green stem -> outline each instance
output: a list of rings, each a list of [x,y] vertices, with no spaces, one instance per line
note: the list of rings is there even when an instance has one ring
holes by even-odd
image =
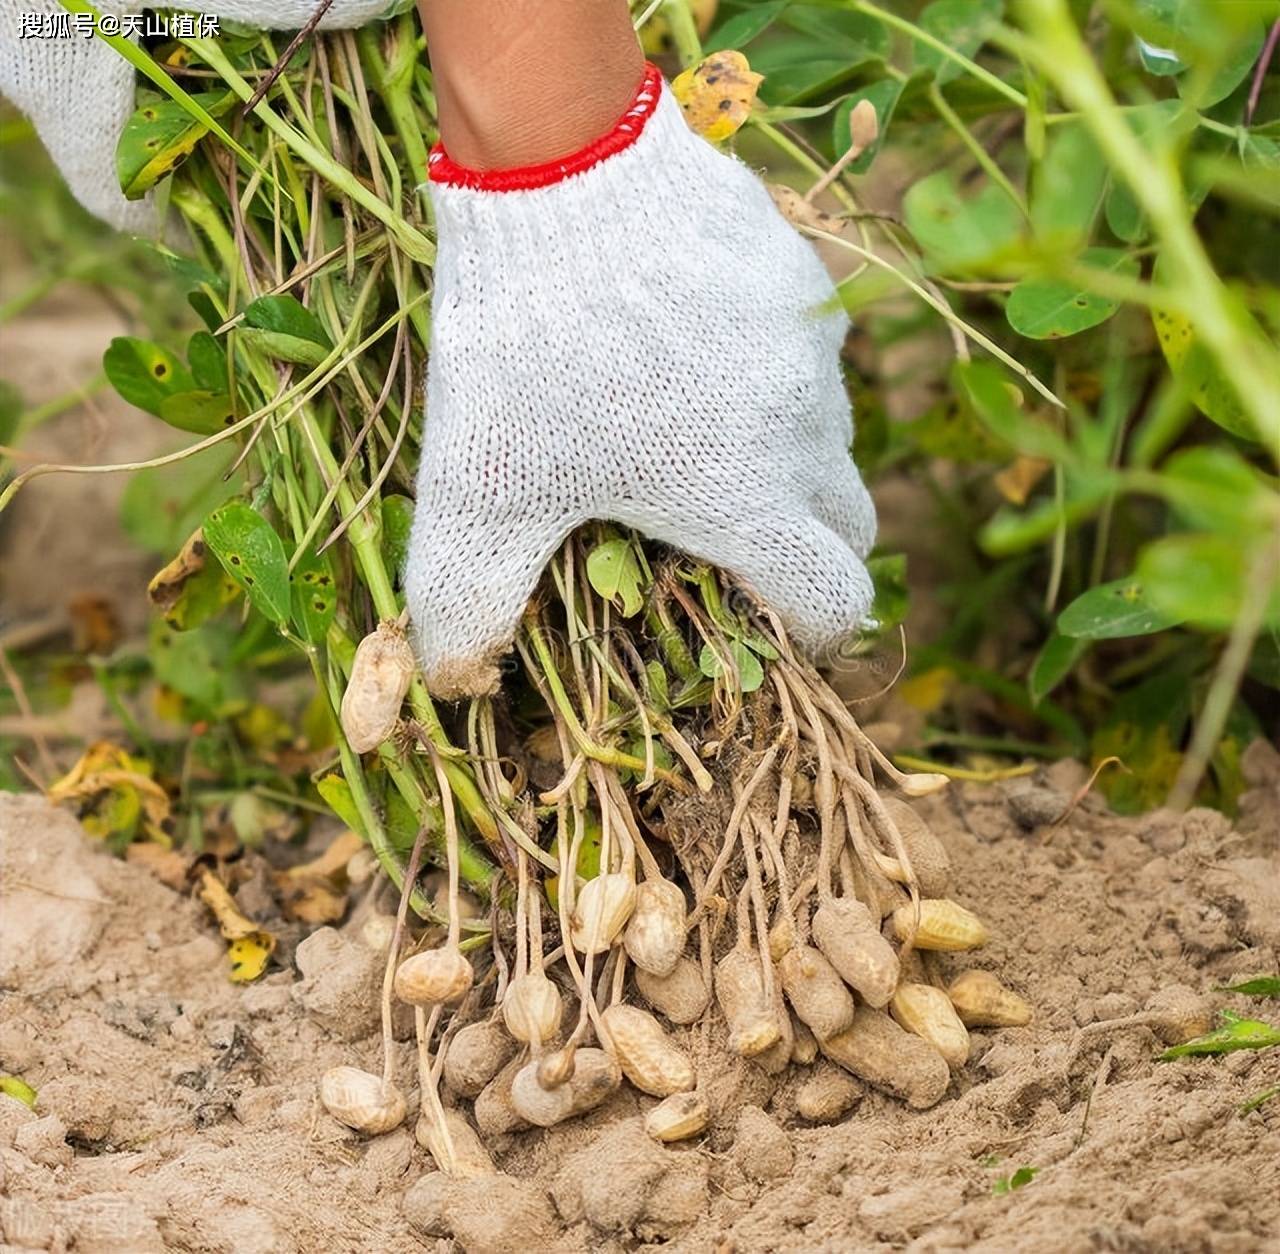
[[[1009,100],[1020,109],[1026,109],[1027,97],[981,66],[957,51],[935,36],[915,24],[865,0],[844,0],[848,8],[874,18],[924,44],[944,57],[965,69],[969,74]]]
[[[947,101],[935,81],[929,88],[929,97],[936,111],[959,138],[990,179],[1008,196],[1025,218],[1027,214],[1027,207],[1024,199],[991,156],[984,148]]]
[[[682,68],[698,64],[703,56],[700,38],[687,0],[663,0],[661,11],[669,24],[676,49]]]
[[[339,191],[371,213],[391,231],[404,251],[414,259],[428,265],[434,264],[435,246],[429,239],[407,223],[397,212],[368,189],[351,173],[276,114],[264,100],[254,108],[254,115],[270,129],[313,170]],[[253,96],[253,90],[238,73],[214,41],[196,38],[183,41],[221,75],[226,83],[246,102]]]

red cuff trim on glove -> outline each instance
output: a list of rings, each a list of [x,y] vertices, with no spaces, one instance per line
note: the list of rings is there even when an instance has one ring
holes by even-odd
[[[662,76],[656,66],[646,62],[644,75],[632,104],[609,131],[572,154],[541,164],[497,170],[477,170],[457,165],[439,142],[431,150],[428,161],[428,178],[435,183],[487,191],[529,190],[549,186],[588,169],[633,144],[656,107],[661,94]]]

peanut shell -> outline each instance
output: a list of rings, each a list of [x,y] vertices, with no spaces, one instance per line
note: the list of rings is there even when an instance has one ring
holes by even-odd
[[[891,1014],[900,1025],[935,1047],[952,1068],[961,1068],[967,1063],[970,1046],[969,1034],[945,992],[928,984],[904,982],[897,989],[890,1004]]]
[[[667,879],[647,879],[637,887],[635,904],[624,931],[624,948],[637,968],[658,976],[669,975],[683,953],[686,939],[686,904],[684,894],[679,886]]]
[[[735,947],[716,966],[714,978],[716,998],[729,1027],[731,1048],[741,1056],[752,1057],[769,1049],[780,1038],[781,1030],[774,1008],[766,998],[759,961],[755,954],[743,947]]]
[[[706,1102],[697,1092],[681,1092],[669,1096],[648,1112],[645,1118],[645,1131],[655,1140],[665,1143],[686,1139],[698,1135],[706,1129],[709,1121],[709,1110]]]
[[[898,957],[890,943],[881,935],[878,925],[865,905],[851,898],[829,898],[819,906],[812,920],[813,941],[836,971],[871,1007],[880,1008],[887,1004],[898,982],[900,973]]]
[[[920,815],[905,801],[895,796],[882,797],[883,805],[899,831],[918,881],[921,895],[926,898],[944,898],[949,890],[951,874],[950,858],[945,848]]]
[[[777,967],[784,991],[797,1017],[809,1026],[819,1040],[843,1032],[852,1025],[854,1011],[853,998],[837,971],[819,950],[807,945],[797,945],[786,953]]]
[[[843,1033],[820,1042],[821,1051],[829,1059],[870,1084],[904,1100],[913,1108],[924,1109],[935,1105],[945,1093],[950,1081],[950,1071],[944,1058],[933,1046],[903,1029],[882,1011],[860,1006],[855,1013],[853,1026]]]
[[[918,949],[951,952],[968,950],[980,947],[988,941],[989,931],[976,915],[953,901],[944,898],[920,900],[920,923],[914,934],[914,944]],[[893,911],[892,928],[897,939],[905,942],[912,934],[914,919],[913,906],[909,903]]]
[[[947,994],[961,1021],[968,1027],[1001,1027],[1022,1026],[1031,1022],[1033,1015],[1031,1006],[1022,997],[1008,989],[992,973],[982,970],[969,970],[956,977],[948,987]]]
[[[443,1075],[448,1088],[461,1097],[475,1099],[517,1050],[517,1044],[498,1021],[488,1019],[462,1027],[450,1040],[443,1065]]]
[[[394,1084],[384,1084],[382,1077],[351,1066],[337,1066],[325,1072],[320,1081],[320,1099],[327,1112],[341,1123],[370,1136],[388,1132],[403,1122],[406,1112],[405,1098]]]
[[[351,672],[341,703],[340,720],[344,735],[353,751],[360,753],[372,751],[393,733],[416,666],[413,652],[402,628],[393,621],[383,620],[374,631],[363,638],[356,650]]]
[[[616,1003],[604,1011],[601,1020],[623,1073],[633,1086],[653,1096],[664,1097],[693,1088],[696,1081],[694,1069],[687,1055],[672,1042],[654,1016],[638,1008]]]

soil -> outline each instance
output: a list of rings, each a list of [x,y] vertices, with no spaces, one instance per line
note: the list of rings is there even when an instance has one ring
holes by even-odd
[[[450,1182],[405,1127],[369,1140],[341,1127],[318,1106],[317,1077],[338,1062],[378,1069],[375,992],[380,958],[362,938],[360,919],[283,942],[272,969],[255,985],[229,983],[225,947],[203,905],[94,845],[71,817],[33,796],[0,796],[0,1070],[23,1076],[39,1093],[34,1112],[0,1094],[0,1248],[132,1254],[171,1250],[274,1254],[359,1251],[707,1250],[1252,1251],[1280,1249],[1280,1097],[1245,1115],[1240,1106],[1280,1081],[1280,1049],[1157,1063],[1161,1041],[1145,1026],[1075,1037],[1080,1027],[1139,1011],[1153,994],[1181,984],[1244,1013],[1269,1018],[1267,1004],[1213,990],[1240,977],[1280,970],[1280,754],[1258,742],[1246,757],[1251,784],[1235,823],[1210,810],[1117,819],[1091,797],[1053,826],[1084,774],[1074,762],[996,785],[963,784],[920,805],[953,857],[956,898],[981,912],[994,935],[978,954],[942,956],[941,976],[974,964],[997,972],[1036,1006],[1030,1027],[973,1033],[971,1056],[939,1106],[917,1112],[850,1079],[841,1097],[852,1109],[822,1125],[805,1120],[829,1063],[796,1068],[780,1081],[722,1052],[717,1029],[682,1029],[713,1113],[706,1135],[675,1147],[648,1141],[640,1117],[655,1102],[625,1089],[577,1124],[498,1137],[489,1145],[504,1176]],[[1038,1173],[1016,1191],[996,1187],[1023,1166]],[[400,1043],[399,1074],[407,1087],[413,1069],[408,1043]]]

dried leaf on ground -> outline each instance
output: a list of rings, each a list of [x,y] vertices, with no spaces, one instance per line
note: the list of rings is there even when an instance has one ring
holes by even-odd
[[[230,942],[228,952],[231,963],[230,979],[234,982],[249,982],[258,978],[264,971],[276,944],[276,937],[245,916],[238,908],[227,889],[207,867],[201,870],[200,897],[214,914],[223,937]]]

